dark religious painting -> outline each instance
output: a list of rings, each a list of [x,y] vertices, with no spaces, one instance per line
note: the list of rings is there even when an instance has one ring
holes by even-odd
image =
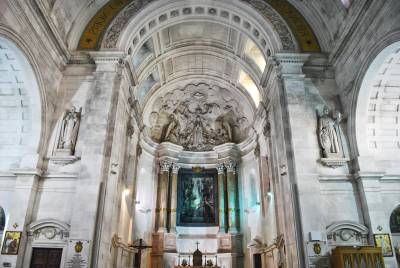
[[[216,170],[203,170],[199,172],[195,172],[189,169],[179,169],[178,192],[178,203],[177,224],[180,226],[211,226],[218,225],[217,181],[217,174]]]
[[[392,233],[400,233],[400,206],[398,206],[392,213],[390,219],[390,228]]]

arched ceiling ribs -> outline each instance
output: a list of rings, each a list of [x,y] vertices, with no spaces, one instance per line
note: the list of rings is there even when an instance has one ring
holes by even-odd
[[[294,50],[298,49],[304,52],[320,52],[320,48],[314,33],[307,22],[295,8],[285,0],[245,0],[223,5],[225,8],[240,5],[249,7],[254,10],[273,26],[273,31],[279,34],[282,50]],[[78,49],[99,49],[102,43],[104,48],[116,48],[118,41],[132,19],[140,15],[141,11],[150,4],[157,5],[165,5],[165,1],[159,1],[145,0],[139,1],[117,0],[112,0],[98,11],[86,26],[77,45]],[[177,12],[161,14],[148,23],[143,29],[149,29],[156,26],[166,20],[181,16],[195,15],[197,10],[197,14],[202,15],[209,15],[221,18],[235,22],[248,29],[253,37],[260,38],[260,33],[263,28],[256,28],[248,21],[241,18],[242,12],[235,14],[227,10],[219,8],[205,8],[203,1],[201,5],[183,8],[176,8]],[[175,6],[184,6],[184,1]],[[180,1],[169,1],[178,3]],[[218,2],[213,1],[213,3],[218,4]]]

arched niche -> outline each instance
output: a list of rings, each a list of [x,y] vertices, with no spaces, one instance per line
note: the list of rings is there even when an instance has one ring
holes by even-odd
[[[390,228],[392,233],[398,233],[400,236],[400,205],[398,205],[393,211],[391,214],[390,219]]]
[[[400,104],[400,80],[397,78],[399,73],[398,65],[400,61],[400,42],[395,42],[381,50],[369,65],[363,77],[357,99],[355,123],[355,128],[357,144],[357,150],[360,157],[374,161],[375,164],[386,162],[385,167],[390,168],[395,166],[390,164],[400,160],[400,136],[398,130],[398,126],[400,118],[400,111],[398,107]]]
[[[396,258],[398,263],[400,263],[400,203],[392,212],[390,216],[389,224],[392,237],[392,242],[394,247],[395,255]]]
[[[41,102],[38,83],[32,65],[24,51],[13,41],[0,35],[0,169],[5,170],[12,168],[35,168],[37,164],[37,155],[40,144],[42,117]]]

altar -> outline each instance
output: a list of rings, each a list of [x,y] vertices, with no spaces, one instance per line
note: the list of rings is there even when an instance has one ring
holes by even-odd
[[[186,267],[188,266],[196,268],[197,266],[198,268],[205,267],[220,267],[216,264],[218,263],[218,258],[216,255],[212,256],[205,254],[203,259],[203,254],[199,249],[198,247],[200,243],[198,242],[196,243],[197,247],[196,251],[194,251],[193,255],[179,255],[178,264],[178,266],[173,266],[176,267]]]

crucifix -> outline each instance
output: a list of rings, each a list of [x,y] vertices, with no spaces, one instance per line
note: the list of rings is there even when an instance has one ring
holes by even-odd
[[[197,241],[196,243],[197,247],[197,251],[199,248],[198,247],[200,243]]]
[[[133,244],[129,247],[131,247],[138,250],[138,251],[139,252],[135,253],[135,257],[134,264],[133,268],[140,268],[141,266],[141,256],[142,250],[149,249],[147,248],[152,248],[152,246],[147,246],[143,243],[143,239],[139,239],[139,244],[137,245]]]

